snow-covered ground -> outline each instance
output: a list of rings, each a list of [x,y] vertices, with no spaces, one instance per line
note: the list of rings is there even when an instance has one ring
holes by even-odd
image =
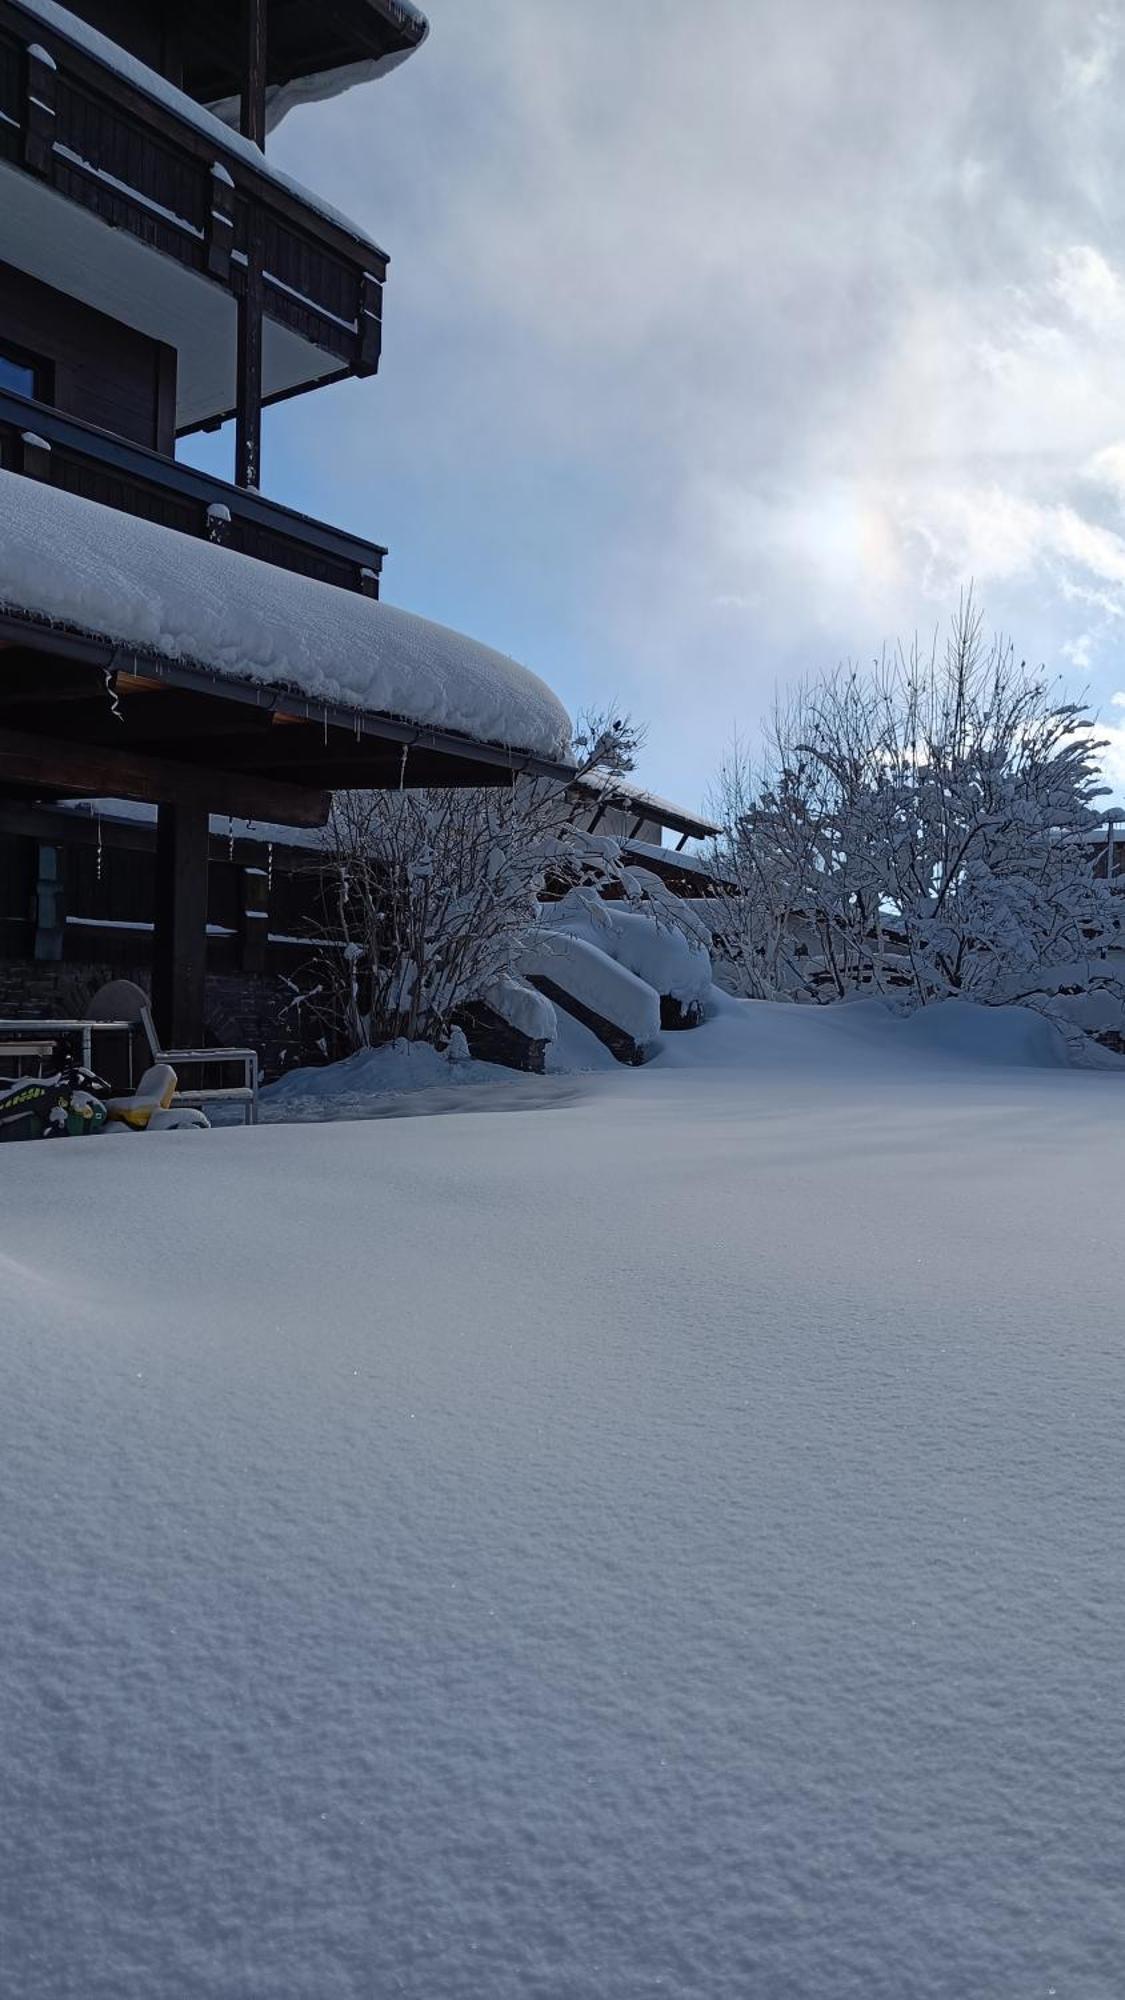
[[[739,2000],[1118,2000],[1125,1963],[1124,1319],[1121,1274],[1122,1078],[1067,1070],[1042,1022],[949,1008],[899,1024],[867,1006],[819,1011],[731,1004],[644,1070],[437,1087],[449,1116],[273,1126],[5,1149],[0,1230],[0,1923],[5,1990],[25,2000],[639,2000],[660,1995]],[[467,1117],[456,1107],[490,1095],[503,1116]]]

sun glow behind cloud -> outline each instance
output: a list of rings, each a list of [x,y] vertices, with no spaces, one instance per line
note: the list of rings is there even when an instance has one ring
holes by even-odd
[[[943,620],[970,576],[987,611],[1029,657],[1066,670],[1104,703],[1120,685],[1125,578],[1125,16],[1075,0],[789,0],[716,0],[687,9],[681,0],[479,0],[472,8],[431,0],[432,40],[385,84],[295,115],[280,134],[279,158],[372,228],[392,252],[385,365],[378,383],[326,394],[273,419],[290,496],[391,541],[387,594],[475,631],[536,665],[573,704],[608,689],[652,721],[646,776],[698,799],[734,722],[751,730],[777,682]]]

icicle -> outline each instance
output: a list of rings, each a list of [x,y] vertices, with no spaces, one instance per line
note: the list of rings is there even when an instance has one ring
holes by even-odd
[[[400,782],[399,787],[400,791],[405,790],[405,780],[408,752],[409,747],[408,743],[403,742],[400,771]]]
[[[96,849],[96,881],[100,884],[102,880],[103,854],[102,820],[99,812],[96,823],[97,830]]]

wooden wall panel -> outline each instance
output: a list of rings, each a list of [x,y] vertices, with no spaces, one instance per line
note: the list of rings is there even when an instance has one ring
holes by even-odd
[[[0,264],[0,339],[44,357],[54,367],[54,404],[59,410],[142,445],[173,455],[175,442],[174,415],[175,351],[60,293],[8,265]]]

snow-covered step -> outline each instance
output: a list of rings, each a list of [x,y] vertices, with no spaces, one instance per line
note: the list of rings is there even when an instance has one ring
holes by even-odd
[[[552,935],[563,934],[590,945],[650,987],[659,997],[659,1026],[666,1031],[693,1028],[701,1023],[712,981],[712,968],[706,932],[696,919],[686,914],[683,926],[577,891],[543,911],[543,925]]]
[[[660,997],[653,988],[591,942],[567,933],[539,931],[525,949],[519,968],[522,977],[548,999],[588,1027],[622,1064],[644,1064],[655,1051],[661,1023]]]

